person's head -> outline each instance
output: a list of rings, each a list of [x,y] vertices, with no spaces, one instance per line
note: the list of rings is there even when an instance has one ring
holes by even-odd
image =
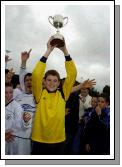
[[[45,74],[44,80],[44,84],[46,89],[51,92],[55,91],[59,86],[60,84],[60,77],[59,73],[55,70],[48,70]]]
[[[10,71],[7,69],[5,69],[5,75]]]
[[[105,93],[109,95],[110,97],[110,86],[109,85],[105,85],[103,89],[103,93]]]
[[[5,69],[5,83],[11,83],[12,78],[14,75],[13,69],[7,70],[9,69]]]
[[[26,93],[32,93],[32,73],[27,73],[24,78],[24,82],[25,88]]]
[[[86,97],[89,93],[89,89],[85,89],[84,87],[84,89],[82,88],[80,92],[80,93],[82,97]]]
[[[98,104],[98,97],[93,96],[91,100],[91,105],[93,108],[97,108],[96,107]]]
[[[12,84],[8,83],[6,83],[5,86],[5,104],[9,103],[12,99],[13,97],[13,88]]]
[[[17,88],[21,89],[20,88],[19,75],[15,74],[12,78],[11,82],[13,86],[13,89]]]
[[[107,108],[110,102],[110,99],[108,95],[104,93],[103,93],[99,95],[98,100],[98,104],[101,109],[104,109],[106,106]]]

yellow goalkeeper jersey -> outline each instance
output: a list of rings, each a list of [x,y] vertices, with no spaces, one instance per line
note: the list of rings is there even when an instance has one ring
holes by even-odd
[[[65,139],[65,106],[67,99],[68,99],[75,81],[77,72],[76,73],[76,68],[72,60],[68,61],[65,61],[65,64],[67,75],[63,85],[63,90],[64,98],[61,93],[57,88],[56,92],[48,92],[47,90],[42,88],[42,83],[46,66],[46,63],[39,61],[36,66],[32,74],[32,79],[33,93],[37,104],[36,105],[36,110],[33,122],[32,133],[32,140],[35,141],[45,143],[56,143],[63,142]]]

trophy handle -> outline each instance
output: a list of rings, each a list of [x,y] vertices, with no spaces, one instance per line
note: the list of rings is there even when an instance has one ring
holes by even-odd
[[[54,26],[52,22],[49,20],[52,19],[53,21],[53,17],[51,15],[50,17],[49,15],[48,20],[52,26]]]
[[[63,20],[67,19],[66,20],[66,21],[64,25],[65,26],[68,22],[68,17],[64,17]]]

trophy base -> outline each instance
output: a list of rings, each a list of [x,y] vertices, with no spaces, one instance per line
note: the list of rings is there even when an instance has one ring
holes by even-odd
[[[56,47],[63,47],[64,45],[64,41],[58,38],[54,38],[50,43],[52,46],[57,45]]]

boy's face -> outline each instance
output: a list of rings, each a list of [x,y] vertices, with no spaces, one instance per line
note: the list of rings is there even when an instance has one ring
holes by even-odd
[[[86,97],[88,94],[88,90],[86,89],[81,89],[81,93],[80,91],[81,96]]]
[[[98,106],[102,109],[103,109],[108,106],[108,102],[106,102],[106,101],[103,97],[99,97],[98,100]]]
[[[32,76],[26,76],[24,84],[25,84],[25,91],[28,93],[32,93]]]
[[[12,100],[13,96],[13,88],[10,86],[6,87],[5,88],[5,102],[6,104],[10,102]]]
[[[48,75],[46,79],[44,80],[44,84],[47,90],[51,92],[55,91],[58,87],[60,83],[60,82],[57,77],[58,76]]]
[[[91,102],[92,107],[94,108],[98,105],[98,101],[97,97],[92,97]]]

